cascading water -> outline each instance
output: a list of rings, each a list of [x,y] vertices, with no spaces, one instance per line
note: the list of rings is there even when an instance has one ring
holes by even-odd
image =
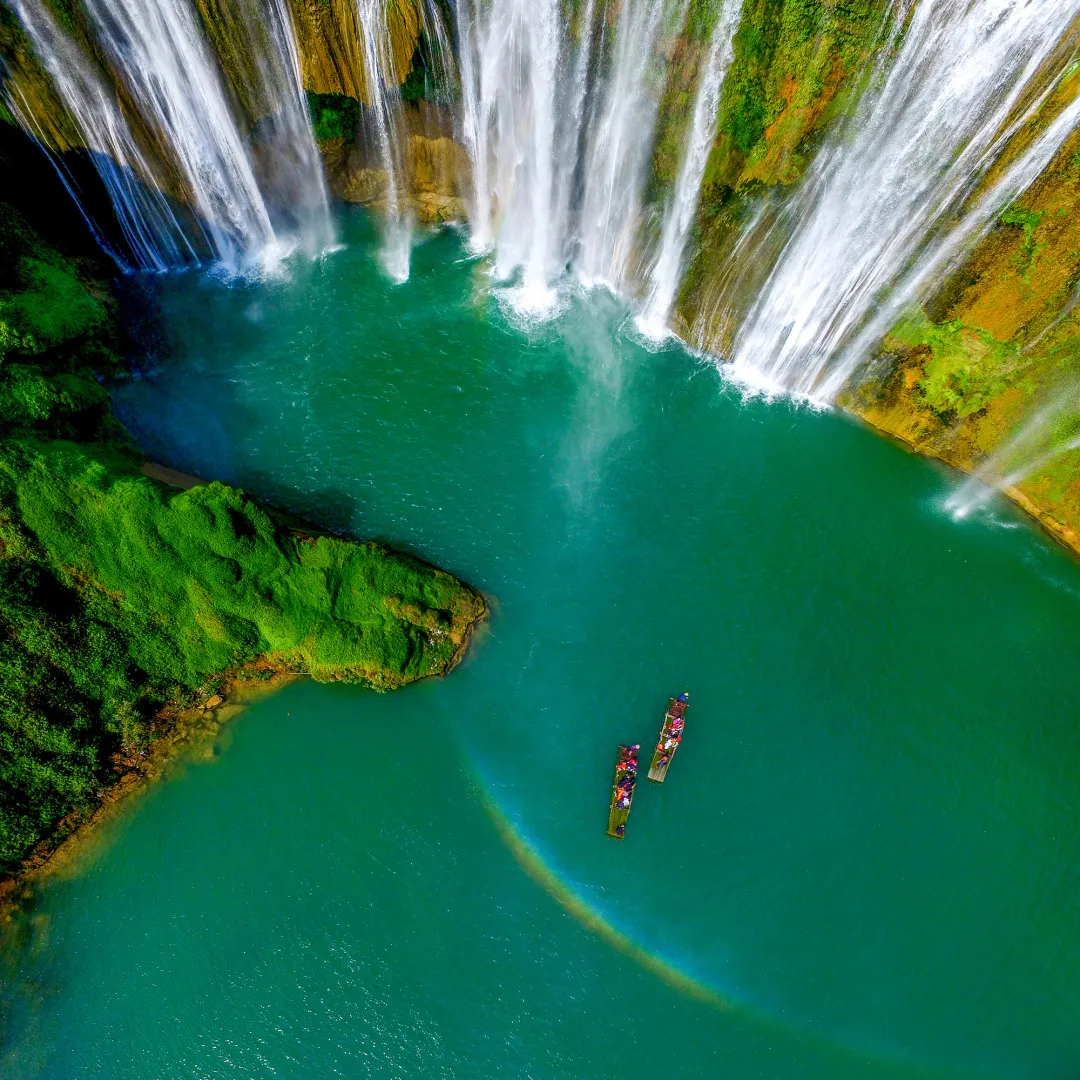
[[[427,73],[434,81],[435,97],[441,101],[449,100],[452,96],[452,89],[456,82],[456,68],[453,39],[448,29],[438,0],[424,0],[421,11],[423,40],[426,46],[425,57]]]
[[[214,256],[230,270],[241,270],[254,254],[273,253],[278,241],[257,182],[248,148],[232,116],[221,80],[197,25],[195,14],[185,0],[86,0],[86,9],[95,26],[96,35],[113,68],[144,114],[162,132]]]
[[[249,138],[242,134],[227,91],[189,0],[85,0],[86,24],[109,70],[102,72],[58,25],[41,0],[15,0],[15,9],[57,91],[72,116],[104,182],[134,261],[140,268],[158,270],[183,265],[208,254],[233,273],[274,259],[293,242],[302,242],[314,254],[333,242],[325,180],[305,110],[292,24],[284,0],[271,0],[254,8],[245,0],[233,4],[243,48],[254,55],[253,85],[245,88],[260,105],[258,125],[265,144],[259,170]],[[112,78],[146,134],[138,139],[120,106]],[[175,214],[164,191],[189,205],[194,217]],[[25,125],[36,135],[32,110],[19,109]]]
[[[465,139],[473,167],[472,243],[477,250],[494,249],[495,277],[505,281],[520,272],[520,282],[508,295],[515,308],[529,315],[547,312],[556,300],[555,286],[571,266],[586,282],[605,282],[617,290],[627,283],[637,240],[642,190],[645,183],[662,80],[656,55],[662,29],[669,24],[681,28],[686,0],[627,0],[619,9],[610,64],[604,62],[608,6],[603,0],[585,0],[577,20],[565,19],[557,0],[464,0],[457,12]]]
[[[985,506],[996,488],[1012,488],[1037,472],[1060,455],[1080,448],[1080,384],[1074,378],[1066,387],[1057,389],[1043,405],[1034,412],[1015,434],[994,451],[958,488],[946,501],[946,509],[958,520]]]
[[[473,165],[474,197],[472,220],[474,246],[479,249],[495,248],[495,276],[506,280],[519,267],[523,275],[517,298],[520,307],[532,312],[546,310],[554,299],[549,286],[558,271],[558,252],[554,204],[556,169],[570,167],[567,162],[555,163],[558,82],[556,78],[564,47],[557,0],[493,0],[485,8],[479,0],[464,0],[458,11],[458,21],[465,138]],[[579,127],[581,116],[565,121]]]
[[[324,172],[307,112],[294,28],[286,0],[265,0],[268,42],[257,54],[261,88],[270,110],[260,124],[261,158],[270,163],[270,168],[261,170],[265,177],[261,184],[277,228],[283,228],[298,238],[312,256],[322,253],[334,244],[335,239]],[[261,4],[253,8],[244,3],[247,20],[254,30]]]
[[[751,386],[829,401],[842,389],[899,314],[922,296],[927,285],[1042,169],[1078,118],[1073,105],[965,213],[965,204],[1024,118],[1012,119],[1035,75],[1051,56],[1077,12],[1077,0],[922,0],[911,13],[909,4],[897,11],[897,26],[905,28],[899,54],[878,91],[867,93],[850,128],[820,155],[786,216],[795,225],[776,265],[737,335],[729,369],[734,378]]]
[[[853,119],[837,131],[779,215],[763,214],[734,246],[741,258],[754,248],[768,276],[738,327],[729,370],[743,382],[829,401],[843,387],[889,326],[1040,171],[1078,118],[1074,101],[991,183],[983,183],[1011,137],[1050,91],[1045,69],[1080,4],[1080,0],[1041,0],[1035,20],[1032,0],[895,0],[895,36]],[[703,58],[684,150],[643,284],[642,203],[666,71],[663,45],[685,22],[688,0],[460,0],[455,15],[461,88],[459,117],[472,167],[471,244],[493,254],[494,276],[515,286],[502,292],[519,311],[532,314],[550,311],[566,276],[644,297],[638,325],[652,336],[663,335],[678,288],[741,10],[738,0],[723,1]],[[325,185],[305,110],[294,31],[287,0],[218,0],[214,20],[234,20],[252,58],[239,91],[262,147],[254,149],[236,121],[237,73],[226,86],[191,0],[82,0],[95,43],[93,59],[60,27],[42,0],[11,0],[102,173],[137,265],[160,270],[208,251],[235,270],[283,246],[279,236],[307,236],[314,251],[332,242]],[[388,0],[356,0],[370,140],[386,176],[383,264],[395,280],[407,279],[413,226],[398,67],[390,33]],[[437,80],[449,83],[453,52],[436,3],[417,5]],[[196,225],[164,194],[191,205]],[[695,335],[706,347],[710,340],[699,321]]]
[[[41,58],[57,92],[78,127],[109,196],[132,259],[138,269],[160,271],[198,259],[171,207],[154,181],[154,169],[137,142],[112,93],[77,44],[61,28],[41,0],[14,0],[15,10]],[[43,149],[53,157],[62,178],[78,204],[82,204],[59,156],[51,153],[48,139],[38,125],[33,108],[23,98],[11,97],[14,113]]]
[[[399,135],[401,103],[390,43],[386,0],[357,0],[357,12],[361,30],[361,42],[371,121],[381,163],[387,174],[386,203],[383,224],[383,246],[381,257],[385,272],[393,281],[404,282],[409,276],[413,223],[413,215],[404,198],[404,165]]]
[[[698,207],[701,185],[716,133],[720,92],[733,52],[732,39],[738,24],[742,6],[740,0],[726,0],[713,29],[704,66],[699,83],[687,142],[674,187],[665,212],[658,255],[651,269],[648,292],[641,313],[636,321],[638,328],[649,337],[658,340],[668,333],[668,320],[683,272],[683,260],[687,238]]]
[[[665,18],[681,29],[687,6],[686,0],[640,0],[637,4],[628,1],[620,12],[613,69],[603,104],[594,122],[594,132],[586,161],[583,207],[581,249],[577,262],[578,273],[588,282],[602,282],[618,292],[628,284],[639,224],[643,188],[646,181],[659,100],[656,49]]]

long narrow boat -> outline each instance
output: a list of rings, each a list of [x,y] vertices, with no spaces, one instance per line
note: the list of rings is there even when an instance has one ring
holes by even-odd
[[[609,816],[608,835],[620,840],[624,838],[626,824],[630,811],[637,777],[639,744],[625,745],[620,744],[614,778]]]
[[[681,741],[684,728],[684,718],[688,703],[689,693],[682,693],[679,697],[670,699],[648,774],[648,779],[663,784],[672,759]]]

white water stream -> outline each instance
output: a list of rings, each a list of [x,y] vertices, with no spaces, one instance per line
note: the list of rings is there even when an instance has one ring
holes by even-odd
[[[112,93],[76,42],[62,30],[42,0],[13,0],[15,9],[51,79],[53,86],[78,128],[108,194],[133,262],[138,269],[158,271],[198,260],[167,200],[158,188],[153,167],[136,140]],[[46,134],[41,130],[29,104],[13,96],[11,105],[23,126],[51,156],[69,191],[87,217],[70,174],[59,155],[53,154]]]
[[[1080,436],[1076,433],[1080,422],[1080,386],[1074,381],[1033,412],[1016,433],[998,448],[969,476],[964,480],[946,501],[945,508],[959,521],[988,504],[997,488],[1007,489],[1020,483],[1050,463],[1061,454],[1080,448]]]
[[[273,164],[268,177],[263,183],[271,188],[266,194],[275,222],[282,220],[286,229],[304,246],[310,256],[320,255],[335,244],[335,235],[323,165],[313,135],[301,78],[301,69],[292,17],[286,0],[265,0],[270,47],[259,52],[257,59],[263,88],[271,97],[272,111],[263,124],[271,133],[262,156]]]
[[[662,60],[656,53],[665,17],[678,32],[682,27],[687,6],[686,0],[627,0],[620,12],[613,65],[601,108],[595,120],[585,165],[585,188],[582,213],[581,249],[577,262],[578,274],[588,283],[603,283],[618,293],[629,286],[640,222],[642,195],[648,172],[663,74]]]
[[[836,129],[780,212],[758,215],[763,236],[746,229],[726,270],[731,290],[738,290],[741,261],[757,254],[764,280],[736,331],[728,371],[745,385],[829,402],[849,382],[895,320],[922,297],[1046,165],[1080,117],[1080,103],[1072,104],[990,183],[982,183],[1011,137],[1053,86],[1044,69],[1080,7],[1080,0],[895,0],[893,39],[854,115]],[[457,113],[472,166],[471,245],[491,255],[501,295],[526,316],[547,314],[558,305],[560,285],[572,279],[642,299],[638,325],[653,337],[663,336],[678,292],[742,4],[724,0],[702,62],[686,142],[651,261],[642,241],[643,194],[648,183],[658,108],[667,77],[666,43],[683,30],[688,0],[582,0],[569,8],[560,0],[460,0],[454,11],[461,94]],[[260,97],[273,105],[256,125],[272,153],[255,155],[190,0],[83,0],[99,47],[139,114],[137,140],[106,77],[60,29],[42,0],[11,0],[96,161],[137,264],[153,270],[184,263],[205,250],[236,271],[307,238],[310,250],[323,250],[332,240],[325,185],[306,113],[289,7],[285,0],[231,0],[249,21],[266,22],[257,59]],[[368,96],[369,139],[387,176],[382,260],[391,278],[407,279],[413,228],[404,144],[407,134],[387,26],[388,0],[356,0]],[[425,38],[439,80],[450,86],[453,51],[436,4],[424,4]],[[157,189],[163,168],[194,211],[195,229]],[[736,311],[723,291],[716,305]],[[694,335],[705,339],[706,311]]]
[[[493,250],[496,279],[517,282],[506,294],[517,311],[532,316],[550,311],[557,301],[557,286],[571,268],[585,283],[605,283],[617,290],[629,282],[638,235],[642,191],[646,182],[664,70],[658,47],[664,27],[682,29],[686,0],[628,0],[617,8],[613,43],[605,42],[611,22],[607,0],[585,0],[576,20],[567,20],[556,0],[463,0],[457,11],[464,136],[473,167],[472,243],[477,250]]]
[[[274,264],[285,251],[301,243],[314,255],[334,240],[325,183],[306,112],[291,17],[283,0],[268,0],[254,9],[242,2],[236,7],[261,51],[256,57],[261,99],[269,104],[269,114],[260,121],[266,144],[264,176],[258,176],[250,139],[240,125],[191,0],[84,0],[93,34],[112,75],[124,89],[161,156],[160,161],[138,142],[106,77],[58,25],[41,0],[16,0],[15,8],[57,90],[93,156],[136,264],[142,269],[163,270],[197,260],[196,252],[207,253],[231,273]],[[188,204],[194,214],[177,217],[162,191],[171,189]],[[19,110],[28,129],[45,143],[26,110]]]
[[[894,64],[880,76],[881,88],[866,94],[851,124],[820,153],[787,215],[794,231],[738,333],[729,369],[734,378],[751,387],[829,402],[848,383],[895,319],[915,302],[1017,194],[1032,182],[1079,119],[1074,105],[1040,137],[972,207],[965,205],[1021,121],[1014,114],[1030,81],[1049,58],[1080,7],[1076,0],[924,0],[915,7]]]
[[[726,0],[713,29],[703,71],[700,78],[688,137],[673,191],[666,207],[658,256],[651,270],[648,293],[637,321],[638,329],[654,340],[659,340],[668,334],[668,320],[683,273],[683,260],[687,239],[697,211],[701,186],[716,134],[720,91],[733,54],[733,36],[738,26],[742,5],[740,0]]]
[[[477,250],[495,249],[495,276],[505,281],[518,269],[522,273],[516,303],[527,312],[548,310],[555,299],[550,285],[559,274],[560,228],[555,219],[556,170],[573,170],[573,162],[555,160],[557,137],[559,74],[570,46],[562,29],[558,0],[463,0],[457,11],[465,138],[473,169],[472,243]],[[562,119],[576,130],[581,126],[581,115]]]
[[[275,258],[281,250],[256,179],[247,144],[237,128],[217,69],[201,34],[196,15],[186,0],[86,0],[86,8],[95,26],[97,40],[108,56],[115,75],[128,89],[143,115],[161,131],[215,258],[230,271],[240,272],[254,259]]]
[[[378,148],[380,161],[387,174],[386,204],[382,224],[383,236],[381,258],[384,270],[390,279],[399,283],[408,280],[414,224],[412,213],[405,200],[404,181],[405,174],[400,136],[401,102],[393,61],[385,0],[356,0],[361,32],[365,79],[369,100],[369,116]]]

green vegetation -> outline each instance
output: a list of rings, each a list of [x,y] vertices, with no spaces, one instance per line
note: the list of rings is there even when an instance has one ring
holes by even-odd
[[[713,0],[691,0],[686,14],[686,36],[692,43],[705,43],[710,36],[720,13],[720,5]]]
[[[1035,231],[1045,216],[1043,212],[1031,211],[1014,204],[1006,209],[1000,216],[1000,220],[1003,224],[1020,225],[1023,230],[1023,243],[1019,257],[1019,265],[1016,267],[1026,275],[1029,272],[1035,256],[1037,247]]]
[[[205,699],[227,674],[249,668],[306,672],[321,680],[353,680],[382,690],[449,669],[484,607],[482,597],[444,572],[378,546],[292,531],[242,493],[217,482],[176,492],[141,474],[141,461],[110,414],[108,393],[98,380],[123,374],[113,338],[111,299],[85,282],[79,267],[42,243],[11,210],[0,207],[0,872],[10,870],[69,813],[92,807],[119,760],[148,744],[163,711]]]
[[[428,101],[435,104],[449,105],[453,103],[459,94],[459,87],[449,84],[445,80],[441,81],[435,76],[439,66],[433,62],[433,47],[426,34],[422,32],[412,58],[409,71],[400,88],[401,97],[405,101]]]
[[[826,110],[841,82],[859,69],[877,43],[888,7],[879,0],[744,0],[742,18],[733,42],[733,58],[722,96],[720,129],[740,155],[756,160],[767,157],[771,141],[788,142],[790,152],[827,116]],[[790,178],[774,170],[772,175],[761,177],[766,182],[790,182]],[[770,129],[788,116],[791,132]]]
[[[678,303],[680,316],[690,325],[713,304],[717,270],[726,266],[743,228],[770,189],[797,183],[835,120],[852,110],[867,84],[873,57],[889,37],[893,6],[886,0],[742,0],[740,22],[734,37],[732,57],[721,92],[717,135],[704,174],[698,213]],[[691,0],[687,38],[692,43],[700,42],[713,29],[721,0]],[[654,190],[663,190],[671,171],[671,148],[662,142],[663,153],[654,158]],[[709,325],[703,331],[717,349],[725,348],[725,328]],[[673,94],[671,107],[686,109]]]
[[[924,356],[921,376],[915,385],[920,401],[937,415],[948,421],[969,416],[983,409],[1013,384],[1026,369],[1016,344],[998,342],[987,331],[964,325],[959,319],[935,325],[919,309],[893,329],[887,346],[920,351]]]
[[[308,91],[307,96],[315,137],[320,142],[342,139],[349,141],[353,140],[359,119],[360,103],[354,98],[338,93],[319,94]]]

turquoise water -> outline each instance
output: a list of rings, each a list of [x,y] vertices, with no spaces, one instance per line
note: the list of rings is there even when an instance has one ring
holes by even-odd
[[[0,1071],[4,1076],[120,1080],[255,1077],[675,1078],[1066,1077],[1080,1073],[1080,681],[1080,569],[1004,505],[957,525],[940,508],[956,479],[841,417],[741,399],[680,346],[649,353],[626,334],[626,311],[602,294],[572,298],[559,319],[528,331],[508,322],[482,271],[447,231],[416,249],[412,281],[396,289],[379,278],[366,219],[346,217],[348,248],[283,282],[231,287],[192,275],[161,281],[147,373],[119,394],[119,410],[152,456],[348,531],[394,542],[457,573],[496,598],[491,623],[453,676],[390,695],[298,682],[226,726],[211,761],[190,764],[114,824],[99,855],[71,879],[53,881],[36,903],[34,929],[7,983]],[[623,845],[604,836],[615,743],[654,739],[668,693],[692,690],[686,739],[663,787],[641,783]]]

